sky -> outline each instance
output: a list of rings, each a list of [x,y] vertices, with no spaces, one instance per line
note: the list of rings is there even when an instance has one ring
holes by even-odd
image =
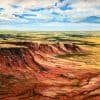
[[[26,30],[45,31],[70,31],[91,30],[100,30],[100,0],[0,0],[0,30]]]

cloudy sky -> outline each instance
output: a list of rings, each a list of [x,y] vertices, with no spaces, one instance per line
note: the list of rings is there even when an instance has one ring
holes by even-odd
[[[100,0],[0,0],[0,29],[15,30],[58,30],[56,31],[63,30],[100,30]]]

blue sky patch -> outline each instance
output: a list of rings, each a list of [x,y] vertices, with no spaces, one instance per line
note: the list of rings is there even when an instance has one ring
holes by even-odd
[[[14,9],[21,7],[17,5],[11,5],[11,7],[16,8]]]
[[[62,10],[72,10],[72,8],[70,6],[66,5],[59,8]]]
[[[86,18],[81,21],[82,22],[92,23],[96,23],[100,24],[100,17],[94,16],[90,16]]]
[[[36,12],[41,11],[46,9],[44,8],[38,8],[36,9],[28,9],[31,11]]]
[[[0,12],[4,11],[5,9],[4,8],[0,8]]]
[[[63,2],[65,0],[59,0],[59,2]]]

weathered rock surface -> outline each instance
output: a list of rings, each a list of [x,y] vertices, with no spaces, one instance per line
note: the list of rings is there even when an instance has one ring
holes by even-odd
[[[61,59],[54,56],[62,55],[68,53],[79,53],[84,52],[84,50],[74,44],[64,44],[60,43],[54,44],[42,44],[27,42],[17,42],[13,43],[9,43],[15,45],[15,46],[16,47],[11,47],[7,48],[6,47],[0,48],[0,100],[100,100],[100,70],[97,70],[97,69],[90,66],[82,67],[81,64],[74,62],[66,60]],[[20,46],[18,47],[17,48],[16,46]]]

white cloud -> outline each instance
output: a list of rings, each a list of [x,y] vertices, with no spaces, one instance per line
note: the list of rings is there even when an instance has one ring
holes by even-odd
[[[100,7],[99,9],[100,5],[100,0],[73,0],[75,1],[71,0],[66,0],[62,2],[59,2],[59,0],[0,0],[1,1],[0,4],[0,8],[4,8],[5,9],[2,13],[1,11],[0,17],[0,20],[10,21],[17,22],[28,22],[27,18],[28,19],[33,19],[31,20],[38,19],[36,20],[41,19],[42,19],[46,21],[48,21],[56,17],[53,14],[52,16],[52,12],[55,12],[59,14],[56,19],[60,21],[64,20],[62,19],[64,18],[68,19],[71,22],[76,22],[81,20],[87,17],[92,16],[96,16],[100,17]],[[13,15],[14,14],[19,14],[17,15],[28,14],[33,14],[33,16],[25,16],[26,19],[22,18],[19,18]],[[51,8],[49,9],[50,10],[46,9],[42,11],[34,12],[28,10],[31,9],[36,9],[38,8]],[[62,10],[59,8],[65,6],[65,5],[70,2],[69,6],[73,9],[67,10]],[[19,7],[15,9],[10,5],[18,5]],[[57,6],[55,6],[55,3],[57,3]],[[37,16],[34,16],[35,15]]]
[[[15,19],[15,15],[14,17],[13,13],[19,14],[22,14],[26,12],[31,13],[26,9],[30,9],[43,8],[49,8],[53,6],[58,0],[42,0],[44,1],[40,0],[1,0],[3,1],[0,0],[1,2],[0,3],[0,7],[5,9],[4,12],[2,12],[1,16],[0,14],[0,19],[4,18],[2,19],[7,20]],[[42,17],[40,18],[45,19],[49,17],[47,13],[46,12],[46,16],[44,12],[44,16],[42,13],[34,13],[38,16],[36,16],[37,18]],[[11,6],[11,5],[15,5],[15,4],[19,5],[19,8],[16,8],[16,9]],[[32,17],[31,15],[30,17]],[[33,17],[34,19],[34,16]]]
[[[67,16],[65,17],[69,19],[67,20],[70,20],[72,22],[76,22],[90,16],[95,16],[100,17],[100,2],[99,4],[100,1],[98,0],[75,0],[73,3],[73,0],[70,1],[72,1],[70,5],[69,6],[73,9],[68,10],[64,10],[64,11],[58,8],[54,9],[54,11],[64,16]]]

